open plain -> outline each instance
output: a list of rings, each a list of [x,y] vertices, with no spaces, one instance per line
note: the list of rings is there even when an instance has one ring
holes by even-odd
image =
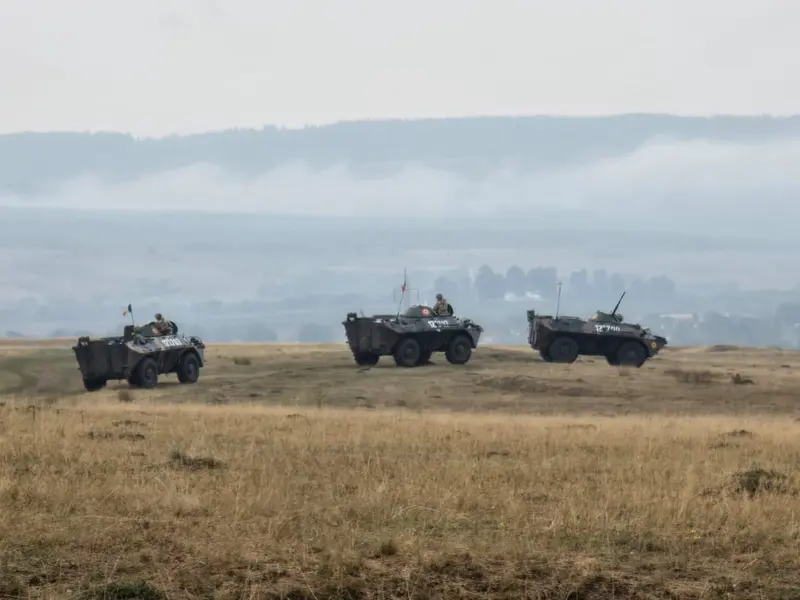
[[[112,383],[99,393],[85,393],[67,340],[43,342],[0,341],[0,598],[291,599],[559,598],[800,599],[800,352],[766,349],[672,348],[636,371],[611,367],[604,360],[582,359],[571,365],[545,364],[528,348],[479,347],[468,364],[457,368],[434,356],[434,365],[401,370],[385,357],[374,370],[356,367],[345,345],[210,345],[198,384],[184,387],[169,375],[152,391],[129,389],[126,383]]]

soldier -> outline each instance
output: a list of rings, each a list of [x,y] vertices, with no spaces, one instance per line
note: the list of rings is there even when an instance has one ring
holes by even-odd
[[[436,298],[437,302],[435,304],[433,308],[434,313],[438,316],[451,316],[453,313],[452,307],[443,297],[442,293],[437,293]]]
[[[153,327],[156,331],[162,335],[172,335],[172,326],[169,320],[164,319],[162,313],[155,313],[155,321]]]

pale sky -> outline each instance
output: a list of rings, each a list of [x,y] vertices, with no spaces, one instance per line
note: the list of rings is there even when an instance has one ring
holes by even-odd
[[[439,116],[539,114],[601,114],[631,112],[790,114],[800,111],[800,0],[403,0],[136,0],[0,0],[0,132],[32,130],[109,130],[156,135],[275,124],[292,127],[347,119]]]

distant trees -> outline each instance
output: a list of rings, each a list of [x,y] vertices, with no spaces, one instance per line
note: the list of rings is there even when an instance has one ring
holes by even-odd
[[[503,275],[495,272],[487,265],[482,265],[477,272],[474,285],[479,300],[490,300],[502,298],[506,291],[506,283]]]
[[[477,271],[473,286],[474,293],[481,302],[501,299],[509,293],[519,296],[530,294],[537,294],[546,299],[553,299],[557,292],[558,275],[556,267],[534,267],[525,272],[519,265],[513,265],[504,273],[495,271],[488,265],[484,264]],[[626,289],[625,277],[618,273],[609,273],[603,269],[597,269],[591,274],[584,268],[570,273],[563,281],[578,297],[605,298],[612,299]],[[635,277],[630,285],[631,291],[643,301],[651,301],[655,299],[671,300],[676,294],[676,283],[665,276],[661,275],[643,280]],[[441,290],[446,294],[456,287],[454,283],[445,278],[438,278],[435,283],[437,291]]]
[[[439,276],[434,283],[434,289],[436,293],[441,293],[448,298],[459,295],[461,291],[461,286],[455,281],[447,277]]]
[[[528,290],[528,283],[526,280],[526,273],[519,267],[513,264],[507,271],[505,277],[505,284],[506,292],[510,292],[517,296],[523,296]]]
[[[775,318],[778,323],[783,326],[794,326],[800,323],[800,304],[794,303],[782,303],[776,308]]]

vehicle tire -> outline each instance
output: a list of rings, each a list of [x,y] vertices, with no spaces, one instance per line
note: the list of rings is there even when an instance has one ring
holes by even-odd
[[[545,362],[552,363],[553,361],[549,354],[548,353],[546,348],[540,348],[539,352],[541,359]]]
[[[397,366],[404,367],[412,367],[417,366],[421,352],[420,344],[414,338],[405,338],[398,343],[394,352],[394,358]]]
[[[192,352],[187,352],[180,358],[177,370],[177,375],[178,379],[181,384],[192,384],[196,383],[199,377],[199,369],[200,369],[198,357]]]
[[[573,363],[578,357],[580,348],[577,341],[570,337],[563,336],[555,339],[547,348],[547,352],[553,362],[558,363]]]
[[[472,352],[472,348],[470,340],[465,335],[458,335],[450,340],[445,351],[445,356],[449,363],[457,365],[462,365],[467,363],[470,359]]]
[[[432,355],[432,351],[428,350],[423,350],[425,351],[421,351],[418,361],[418,366],[422,366],[430,363],[430,360]]]
[[[637,368],[641,367],[647,359],[647,351],[641,343],[634,341],[626,341],[618,349],[615,356],[617,364],[623,366],[633,366]]]
[[[151,389],[157,386],[158,380],[158,368],[154,359],[147,357],[142,360],[137,367],[136,372],[136,376],[139,386],[145,389]]]
[[[379,361],[380,357],[378,354],[367,352],[360,352],[353,357],[357,365],[364,367],[368,366],[373,368]]]
[[[103,378],[84,378],[83,381],[85,389],[89,392],[93,392],[98,391],[106,387],[107,380]]]
[[[607,361],[610,366],[620,366],[618,359],[617,360],[616,354],[610,354],[605,356],[605,357]]]

